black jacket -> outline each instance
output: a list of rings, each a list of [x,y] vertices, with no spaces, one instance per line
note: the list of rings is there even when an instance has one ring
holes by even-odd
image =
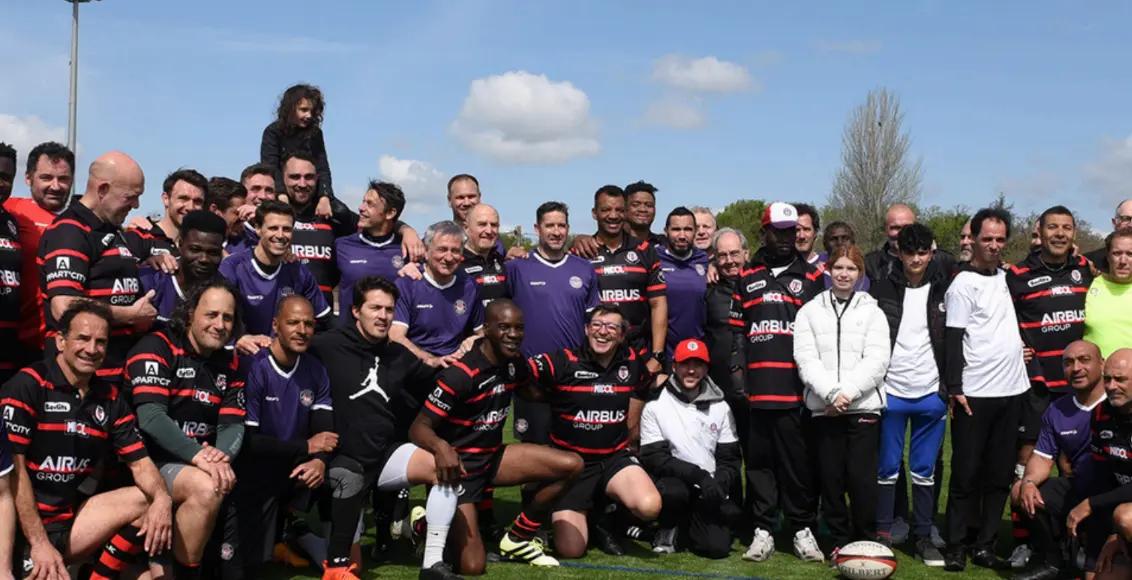
[[[314,127],[285,131],[277,119],[265,128],[261,140],[261,162],[277,169],[277,192],[283,192],[282,170],[284,161],[290,153],[301,153],[310,156],[315,162],[318,179],[318,190],[319,196],[333,197],[332,178],[322,131],[319,127]]]
[[[929,264],[922,283],[932,285],[929,291],[927,316],[929,335],[941,382],[944,376],[945,358],[944,338],[946,321],[946,314],[944,300],[951,278],[940,263],[934,260]],[[886,277],[872,283],[869,293],[878,301],[878,305],[884,313],[889,325],[891,343],[894,347],[903,314],[903,302],[908,283],[901,266],[897,266],[890,269]]]
[[[903,269],[899,257],[891,248],[891,242],[886,242],[880,248],[869,253],[865,256],[866,274],[872,282],[885,279],[896,270]],[[932,262],[939,266],[942,271],[949,276],[954,275],[957,267],[957,262],[954,256],[945,250],[937,248],[934,253]]]
[[[721,277],[717,283],[708,286],[705,295],[707,316],[706,314],[704,341],[709,348],[710,364],[709,375],[714,383],[723,389],[727,400],[741,400],[746,404],[746,395],[743,390],[734,388],[735,382],[732,377],[732,354],[736,328],[732,323],[733,318],[738,316],[733,300],[738,278],[730,280]]]

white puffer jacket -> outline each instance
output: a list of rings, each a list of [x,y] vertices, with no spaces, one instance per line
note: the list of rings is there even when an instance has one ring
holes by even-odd
[[[826,290],[804,305],[797,314],[794,332],[794,357],[805,388],[806,405],[816,415],[824,415],[826,407],[834,401],[839,393],[844,393],[852,402],[847,413],[881,412],[886,405],[883,381],[889,362],[891,349],[888,323],[876,300],[867,293],[855,292],[839,319],[831,290]]]

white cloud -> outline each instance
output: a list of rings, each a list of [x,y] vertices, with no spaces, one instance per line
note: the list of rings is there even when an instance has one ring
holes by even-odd
[[[674,88],[700,92],[735,92],[760,88],[746,68],[738,64],[720,60],[713,56],[709,56],[695,59],[678,55],[671,54],[660,58],[654,63],[652,79]]]
[[[646,110],[644,118],[648,124],[676,129],[695,129],[703,126],[706,120],[698,100],[692,100],[669,97],[651,103]]]
[[[383,180],[391,182],[401,187],[405,194],[406,200],[405,213],[412,215],[424,215],[431,214],[446,204],[446,189],[447,177],[429,163],[417,160],[396,158],[390,155],[382,155],[378,162],[380,175]]]
[[[37,145],[46,141],[66,142],[66,127],[57,127],[49,125],[34,115],[21,117],[5,114],[0,114],[0,141],[4,141],[16,148],[17,152],[21,159],[25,159],[28,152]]]
[[[816,46],[819,51],[833,53],[841,53],[855,55],[864,55],[876,53],[880,51],[882,47],[882,43],[877,40],[854,39],[845,41],[819,41]]]
[[[600,150],[595,121],[590,116],[590,103],[587,94],[567,81],[555,82],[542,75],[536,75],[523,71],[511,71],[500,75],[474,80],[457,119],[451,125],[452,132],[467,148],[502,162],[522,164],[545,164],[562,163],[574,158],[596,155]]]
[[[1132,135],[1126,138],[1118,140],[1112,139],[1102,143],[1101,152],[1097,159],[1086,164],[1083,169],[1086,184],[1089,188],[1104,195],[1107,200],[1113,202],[1118,200],[1132,197]]]

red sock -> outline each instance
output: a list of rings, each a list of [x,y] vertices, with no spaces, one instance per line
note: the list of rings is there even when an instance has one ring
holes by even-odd
[[[123,570],[133,562],[137,554],[141,552],[143,544],[139,535],[140,529],[132,525],[127,525],[108,541],[98,557],[94,562],[90,580],[109,580],[119,578]]]
[[[528,541],[536,535],[541,526],[541,522],[535,520],[527,516],[525,511],[519,514],[514,521],[509,532],[513,539],[520,541]]]

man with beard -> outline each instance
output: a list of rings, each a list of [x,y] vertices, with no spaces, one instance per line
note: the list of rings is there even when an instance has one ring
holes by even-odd
[[[135,255],[143,255],[146,250],[153,254],[162,253],[176,255],[176,245],[179,240],[181,224],[185,215],[192,211],[203,209],[208,193],[208,180],[196,170],[183,168],[175,171],[166,177],[163,183],[161,198],[164,209],[164,215],[161,220],[155,222],[145,217],[136,218],[124,235]]]
[[[422,279],[399,278],[396,282],[400,297],[398,301],[390,340],[402,344],[427,364],[434,367],[446,367],[467,350],[466,338],[479,332],[483,322],[483,310],[474,281],[458,270],[462,255],[464,231],[452,221],[442,221],[429,227],[425,236],[427,258]]]
[[[120,376],[127,351],[152,324],[158,314],[152,302],[154,292],[142,292],[139,277],[139,257],[131,252],[122,234],[121,225],[130,211],[136,209],[144,188],[144,176],[141,169],[133,159],[121,152],[111,152],[98,158],[91,164],[85,193],[79,200],[61,213],[43,234],[38,253],[39,275],[45,296],[44,307],[48,336],[54,336],[58,319],[73,301],[89,296],[110,306],[114,326],[103,369],[98,370],[100,377],[116,380]]]
[[[91,579],[115,578],[143,549],[152,556],[172,547],[171,499],[139,435],[135,416],[118,389],[95,376],[104,358],[111,329],[111,316],[106,306],[87,300],[73,302],[61,315],[53,353],[25,368],[4,385],[3,414],[14,456],[13,488],[20,529],[15,550],[16,570],[5,570],[1,575],[10,578],[9,571],[31,578],[68,578],[66,564],[89,556],[102,546],[103,552],[91,571]],[[87,480],[96,470],[120,460],[128,465],[136,484],[93,495]]]
[[[333,289],[338,283],[340,275],[333,253],[335,238],[352,234],[357,231],[357,218],[346,221],[330,221],[315,214],[315,192],[318,185],[318,177],[314,160],[304,154],[289,154],[282,165],[283,182],[288,202],[294,210],[295,217],[291,250],[294,256],[305,265],[317,282],[327,304],[333,304]]]
[[[240,182],[224,177],[215,176],[208,181],[208,194],[205,200],[204,208],[223,219],[226,226],[224,245],[225,251],[235,251],[245,224],[239,219],[239,210],[247,198],[247,190]]]
[[[19,350],[11,347],[17,344],[20,309],[21,263],[21,248],[17,223],[6,208],[0,207],[0,344],[9,345],[0,355],[0,385],[13,375],[21,362]],[[16,150],[7,144],[0,142],[0,203],[6,202],[10,197],[16,172]]]
[[[1106,246],[1109,268],[1099,276],[1095,277],[1086,295],[1085,312],[1085,330],[1084,339],[1097,344],[1106,358],[1118,349],[1132,344],[1132,303],[1129,299],[1128,289],[1132,286],[1132,229],[1121,229],[1106,237]]]
[[[22,260],[20,292],[19,340],[26,355],[24,361],[37,360],[44,346],[44,311],[37,254],[41,237],[46,229],[64,208],[70,198],[74,171],[74,154],[62,144],[52,142],[38,144],[28,155],[24,179],[31,193],[31,198],[9,198],[4,201],[4,209],[16,220]]]
[[[1065,346],[1083,337],[1086,294],[1093,279],[1088,261],[1073,252],[1076,227],[1074,215],[1065,206],[1055,206],[1043,211],[1037,222],[1040,247],[1020,263],[1007,268],[1007,283],[1011,293],[1023,342],[1032,352],[1027,368],[1031,386],[1022,410],[1019,432],[1019,449],[1016,476],[1021,477],[1038,437],[1043,414],[1052,401],[1070,391],[1061,362]],[[1016,548],[1012,563],[1019,567],[1028,549],[1023,542]],[[1015,526],[1015,539],[1025,540],[1024,527]]]
[[[958,263],[965,263],[970,262],[973,254],[973,239],[971,235],[971,223],[969,218],[961,228],[959,242],[959,248]]]
[[[339,434],[338,452],[331,461],[327,478],[332,491],[331,510],[331,530],[323,580],[352,579],[359,577],[358,565],[350,556],[367,491],[375,484],[382,490],[397,490],[420,484],[434,485],[428,504],[428,522],[433,525],[446,525],[456,512],[458,497],[451,486],[437,486],[436,462],[432,454],[408,442],[409,420],[416,416],[429,389],[435,385],[435,371],[400,343],[391,341],[389,336],[399,292],[394,284],[381,278],[370,276],[357,281],[353,292],[355,324],[315,335],[310,352],[320,359],[328,372],[334,404],[334,431]],[[437,563],[422,578],[450,578],[455,577],[445,564]]]
[[[648,372],[654,376],[660,373],[667,361],[666,347],[668,315],[665,278],[654,246],[632,236],[624,225],[626,200],[624,193],[618,186],[607,185],[597,190],[594,196],[593,217],[598,224],[598,230],[594,237],[600,247],[597,255],[590,260],[595,268],[601,290],[601,304],[619,307],[629,326],[626,344],[635,354],[646,357]]]
[[[820,217],[816,208],[811,205],[803,203],[793,204],[798,212],[798,221],[796,241],[796,248],[801,256],[812,265],[817,266],[820,258],[819,254],[815,249],[817,234],[820,229]]]
[[[1063,355],[1063,374],[1068,380],[1071,393],[1052,402],[1043,414],[1036,445],[1026,464],[1022,478],[1014,484],[1011,494],[1012,504],[1024,517],[1034,551],[1029,570],[1016,575],[1015,580],[1054,580],[1060,577],[1064,565],[1060,541],[1064,538],[1064,522],[1070,508],[1083,497],[1090,467],[1089,438],[1092,411],[1106,399],[1102,377],[1104,362],[1096,345],[1080,340],[1067,345]],[[1060,477],[1052,477],[1055,462],[1060,462],[1063,453],[1071,469],[1060,469]]]
[[[172,567],[176,578],[200,578],[202,558],[223,500],[237,482],[231,464],[240,451],[244,436],[245,400],[243,377],[239,374],[236,356],[225,348],[232,336],[241,330],[235,291],[223,281],[214,281],[194,288],[181,306],[166,330],[159,330],[143,338],[129,353],[125,374],[131,399],[137,410],[141,432],[176,506],[175,527],[177,536]]]
[[[223,254],[223,247],[226,229],[223,219],[211,212],[204,210],[196,210],[185,215],[179,227],[180,233],[177,243],[177,253],[179,257],[179,267],[175,273],[169,274],[157,269],[144,267],[138,272],[143,291],[154,291],[152,302],[158,312],[156,318],[160,323],[167,323],[178,305],[184,300],[186,292],[194,286],[214,279],[217,275]]]
[[[540,355],[531,360],[531,385],[538,395],[546,398],[552,409],[550,441],[552,447],[578,453],[585,462],[582,472],[557,501],[552,516],[556,552],[566,558],[581,558],[589,541],[587,518],[596,518],[592,508],[608,499],[622,506],[642,522],[652,522],[660,512],[661,498],[651,480],[628,449],[631,441],[635,439],[643,401],[649,390],[650,377],[634,352],[625,346],[628,324],[617,307],[602,304],[594,308],[586,327],[586,342],[581,350],[565,349]]]
[[[238,289],[241,313],[246,323],[246,334],[238,338],[235,347],[240,354],[251,355],[270,345],[273,319],[279,302],[289,294],[303,295],[314,305],[317,319],[329,320],[331,310],[314,278],[303,264],[284,260],[290,251],[294,220],[294,210],[289,206],[276,201],[264,201],[256,210],[255,222],[258,229],[258,243],[253,250],[231,255],[220,263],[219,274]]]
[[[359,232],[338,238],[335,242],[335,257],[341,276],[339,283],[339,321],[343,324],[352,324],[353,285],[362,278],[368,276],[378,276],[392,281],[397,279],[399,270],[404,266],[401,245],[401,237],[396,231],[398,220],[405,206],[405,196],[401,189],[393,183],[371,181],[359,207]]]
[[[529,358],[547,352],[555,352],[565,348],[577,349],[583,342],[587,313],[599,304],[599,283],[592,267],[587,260],[566,253],[566,243],[569,238],[569,208],[561,202],[549,201],[537,207],[534,229],[538,235],[538,245],[526,258],[505,262],[505,271],[508,293],[522,311],[539,314],[526,321],[526,330],[521,346],[522,354]],[[547,444],[550,422],[549,406],[542,402],[529,401],[521,397],[515,400],[515,436],[524,442]]]
[[[677,207],[666,217],[665,234],[669,245],[658,248],[657,252],[667,285],[666,296],[676,307],[669,309],[667,326],[666,355],[670,355],[678,343],[688,338],[701,338],[704,333],[706,310],[704,298],[707,286],[706,277],[708,262],[707,254],[692,245],[696,230],[695,215],[687,208]]]
[[[281,300],[274,322],[275,337],[270,346],[256,354],[248,365],[246,384],[246,441],[234,468],[240,484],[235,488],[231,504],[225,508],[224,534],[220,565],[226,578],[258,578],[265,553],[275,542],[279,513],[292,505],[310,504],[310,492],[322,486],[331,455],[337,445],[338,435],[333,432],[333,409],[327,372],[321,362],[306,354],[315,331],[314,307],[304,297],[293,295]]]
[[[484,543],[479,531],[475,506],[489,487],[534,484],[537,488],[500,542],[500,553],[504,558],[540,566],[556,566],[559,562],[544,553],[542,545],[534,539],[555,501],[581,472],[583,465],[577,454],[525,443],[503,445],[503,430],[515,388],[525,393],[530,371],[520,349],[524,334],[523,312],[510,300],[502,297],[486,308],[484,338],[477,340],[469,353],[439,375],[436,384],[410,430],[412,442],[433,453],[440,484],[462,488],[453,534],[461,573],[475,575],[483,574],[485,566]],[[447,521],[435,525],[429,521],[423,566],[426,570],[441,560],[448,531]]]
[[[800,306],[821,292],[821,271],[807,263],[796,251],[797,210],[787,203],[775,202],[766,207],[761,220],[763,244],[741,275],[734,298],[738,315],[733,322],[737,332],[734,368],[738,371],[749,401],[747,442],[745,447],[749,500],[755,527],[752,543],[742,558],[758,562],[767,560],[775,551],[774,540],[770,533],[773,528],[776,503],[782,507],[785,530],[792,535],[795,554],[804,561],[825,561],[812,530],[816,525],[817,495],[809,458],[801,410],[803,386],[793,357],[793,324]]]
[[[711,257],[712,247],[712,240],[714,235],[717,230],[717,223],[714,215],[711,210],[705,207],[695,206],[690,208],[694,215],[696,223],[696,231],[693,243],[697,249],[709,254]]]
[[[946,571],[963,571],[969,554],[977,566],[1001,570],[1010,565],[993,552],[1003,506],[1008,498],[1012,477],[1011,461],[1017,454],[1017,427],[1026,393],[1030,385],[1023,360],[1024,343],[1018,330],[1018,320],[1003,271],[1000,267],[1002,250],[1010,233],[1011,215],[1000,208],[985,208],[976,213],[972,220],[974,254],[971,263],[963,267],[953,279],[945,297],[946,322],[945,339],[946,362],[942,380],[951,398],[952,420],[951,426],[953,455],[947,511],[947,545],[944,555]]]
[[[468,210],[464,228],[467,240],[463,247],[463,260],[460,267],[463,273],[474,281],[478,290],[478,297],[484,308],[494,300],[507,296],[506,276],[504,272],[505,256],[497,249],[500,243],[499,230],[499,213],[491,206],[481,203]]]

